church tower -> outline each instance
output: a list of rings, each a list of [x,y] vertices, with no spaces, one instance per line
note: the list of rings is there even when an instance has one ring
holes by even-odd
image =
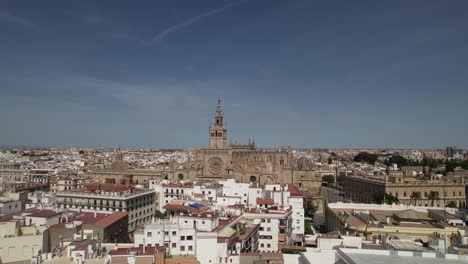
[[[209,127],[209,148],[224,148],[226,144],[227,132],[226,128],[224,127],[223,120],[223,116],[221,108],[220,100],[218,99],[217,109],[216,110],[214,118],[214,125]]]

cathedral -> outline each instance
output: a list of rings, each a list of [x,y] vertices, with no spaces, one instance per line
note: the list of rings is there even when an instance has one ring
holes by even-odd
[[[291,146],[286,150],[263,150],[257,149],[254,141],[247,144],[231,144],[227,145],[227,131],[223,118],[223,113],[219,99],[214,116],[214,121],[213,125],[209,127],[209,143],[207,147],[199,148],[194,148],[192,158],[184,163],[172,163],[169,168],[165,173],[165,178],[176,180],[208,180],[234,178],[238,182],[242,182],[246,183],[251,182],[262,184],[273,183],[278,183],[282,184],[293,183],[303,190],[318,191],[321,184],[321,178],[313,172],[313,164],[309,159],[301,158],[295,159]]]

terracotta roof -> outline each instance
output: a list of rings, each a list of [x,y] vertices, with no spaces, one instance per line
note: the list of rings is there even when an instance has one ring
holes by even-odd
[[[262,205],[274,205],[274,201],[272,199],[268,198],[257,198],[256,201],[257,204]]]
[[[290,196],[297,197],[302,197],[303,195],[294,184],[288,184],[288,191],[290,192]]]
[[[41,210],[43,211],[36,212],[27,216],[31,217],[48,218],[49,218],[60,215],[63,213],[61,212],[56,212],[53,210]]]
[[[174,204],[166,204],[163,208],[170,211],[183,211],[187,212],[188,211],[193,213],[197,213],[204,210],[200,209],[204,207],[202,207],[198,209],[190,206],[189,206]]]
[[[190,182],[183,183],[181,182],[172,182],[174,183],[163,184],[163,187],[167,187],[182,188],[189,188],[193,187],[193,184]]]
[[[126,217],[127,217],[128,214],[125,212],[114,212],[114,213],[96,221],[95,224],[96,225],[104,228]]]

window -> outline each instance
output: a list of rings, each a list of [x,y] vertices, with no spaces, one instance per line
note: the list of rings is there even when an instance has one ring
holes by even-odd
[[[170,232],[166,231],[165,230],[164,235],[169,235],[169,233]]]
[[[267,227],[267,231],[271,231],[271,227]]]
[[[193,237],[191,236],[187,236],[187,240],[193,240]]]
[[[180,239],[182,241],[186,240],[185,239],[185,236],[181,236]]]
[[[193,246],[188,246],[188,250],[191,251],[193,250]]]
[[[14,257],[15,255],[15,247],[9,247],[8,250],[8,256],[10,257]]]
[[[173,230],[172,235],[176,235],[176,231],[174,231]]]
[[[172,243],[172,248],[176,248],[177,247],[176,243]]]
[[[267,248],[271,248],[271,244],[267,244]]]
[[[261,245],[260,243],[260,247],[264,247],[264,246],[263,242]]]
[[[147,237],[152,237],[152,232],[147,232]]]
[[[403,195],[405,198],[407,195],[407,193],[405,191]]]
[[[181,246],[180,249],[181,251],[185,251],[185,246]]]

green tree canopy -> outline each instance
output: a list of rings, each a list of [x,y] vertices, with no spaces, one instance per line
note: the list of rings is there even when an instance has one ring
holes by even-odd
[[[167,212],[162,213],[161,211],[157,210],[156,211],[154,215],[154,217],[159,219],[163,219],[167,218]]]
[[[326,175],[322,177],[322,181],[328,183],[330,185],[334,184],[335,182],[334,176],[330,175]]]
[[[435,200],[439,200],[440,199],[439,196],[438,192],[434,191],[431,191],[428,196],[428,199],[431,200],[431,204],[432,208],[434,206],[434,202]]]
[[[385,197],[385,203],[388,204],[397,204],[399,203],[399,199],[396,197],[389,194],[382,192],[384,191],[374,192],[373,197],[374,201],[379,204],[383,204]]]
[[[421,199],[421,195],[420,192],[413,192],[410,197],[410,199],[414,201],[414,205],[416,205],[417,200],[420,200]]]
[[[304,201],[304,211],[305,217],[308,217],[313,218],[318,208],[314,205],[313,200],[309,198],[305,198]]]
[[[373,165],[377,161],[378,157],[378,155],[369,153],[367,152],[361,152],[355,156],[354,159],[355,162],[364,162]]]

